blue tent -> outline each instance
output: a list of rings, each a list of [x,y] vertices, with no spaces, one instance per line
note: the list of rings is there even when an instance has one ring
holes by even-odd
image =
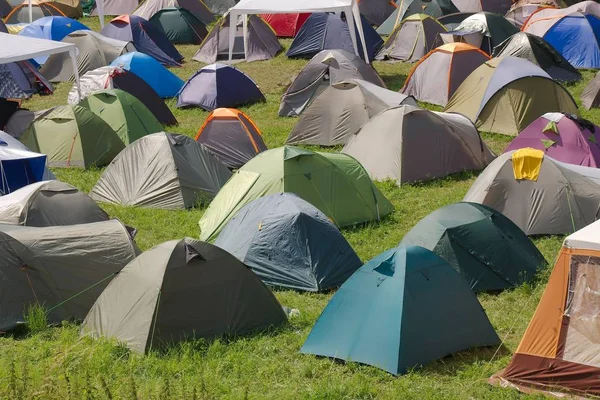
[[[305,291],[318,292],[338,287],[346,281],[361,265],[361,261],[343,236],[322,212],[306,201],[292,193],[279,193],[257,199],[240,209],[224,228],[216,240],[214,244],[226,250],[252,269],[261,279],[267,285]]]
[[[242,105],[266,100],[264,96],[253,80],[239,70],[234,67],[217,63],[206,66],[197,71],[184,85],[178,95],[177,107],[199,107],[209,111],[219,108],[231,108]]]
[[[561,16],[555,24],[544,34],[543,38],[576,68],[600,68],[600,18],[592,14],[572,13],[572,14]]]
[[[29,184],[41,181],[45,179],[47,173],[46,168],[46,155],[35,153],[30,151],[16,139],[4,132],[0,131],[0,195],[4,195],[12,192]]]
[[[305,22],[296,36],[286,54],[288,57],[311,58],[322,50],[332,49],[345,50],[353,54],[355,53],[350,34],[349,27],[344,17],[328,13],[314,13]],[[383,40],[367,21],[361,16],[362,24],[369,60],[373,60],[375,56],[383,44]],[[363,51],[358,32],[356,29],[357,44],[360,56],[364,58]]]
[[[56,16],[49,16],[34,21],[19,32],[19,35],[29,37],[60,41],[73,32],[79,30],[89,30],[88,27],[77,21],[66,17]],[[48,57],[45,56],[36,58],[35,61],[40,65],[45,63]]]
[[[175,97],[184,84],[183,80],[164,67],[157,61],[153,58],[147,55],[137,52],[132,52],[123,55],[114,60],[110,66],[115,66],[132,72],[143,80],[162,98]]]
[[[413,368],[441,358],[450,354],[477,346],[498,345],[500,341],[475,295],[455,270],[437,255],[422,247],[410,246],[391,249],[374,258],[362,267],[347,280],[332,298],[314,326],[300,352],[372,365],[396,375],[402,374]]]
[[[133,42],[137,50],[154,58],[162,64],[166,66],[179,66],[179,64],[184,58],[161,30],[148,21],[138,16],[130,15],[123,15],[114,19],[102,29],[101,33],[105,36],[124,41]]]

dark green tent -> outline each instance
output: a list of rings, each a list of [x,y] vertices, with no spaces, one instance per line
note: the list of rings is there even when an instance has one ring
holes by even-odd
[[[163,31],[172,43],[179,44],[201,44],[208,34],[206,26],[196,16],[186,9],[171,7],[160,10],[151,17],[149,21]]]
[[[453,268],[457,270],[474,291],[493,291],[506,289],[532,280],[540,269],[547,265],[543,256],[522,230],[502,214],[484,205],[474,203],[460,202],[438,209],[421,220],[402,240],[401,245],[416,245],[424,247],[434,252],[448,262]]]

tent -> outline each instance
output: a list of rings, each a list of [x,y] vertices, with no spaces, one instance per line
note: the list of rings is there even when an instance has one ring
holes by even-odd
[[[51,111],[52,109],[43,110],[39,111],[32,111],[25,109],[19,108],[13,113],[6,124],[5,129],[4,127],[5,132],[15,138],[19,139],[28,128],[33,121],[40,116],[47,113]]]
[[[443,43],[460,42],[465,42],[478,47],[488,54],[492,54],[494,48],[499,45],[513,35],[519,32],[519,29],[514,26],[500,15],[488,12],[481,12],[472,15],[463,20],[454,30],[441,34],[440,38]]]
[[[533,148],[541,150],[554,159],[562,162],[596,168],[600,167],[600,128],[589,121],[577,118],[568,114],[558,113],[547,113],[538,118],[522,131],[518,135],[506,148],[504,152],[526,148]]]
[[[456,29],[464,20],[476,13],[467,12],[463,13],[461,12],[457,12],[446,15],[437,18],[438,22],[442,24],[449,31]]]
[[[53,176],[46,166],[46,155],[32,152],[28,149],[16,139],[4,132],[0,130],[0,196],[4,196],[30,184],[52,178]]]
[[[61,16],[76,19],[83,16],[81,6],[78,0],[24,0],[22,4],[17,5],[13,9],[6,17],[5,22],[9,24],[30,23],[38,19],[48,16]]]
[[[268,23],[278,37],[291,38],[295,37],[306,20],[311,15],[308,13],[287,13],[285,14],[262,14],[261,17],[264,21]]]
[[[55,180],[48,180],[30,184],[0,198],[0,224],[6,224],[39,227],[74,225],[105,221],[109,220],[109,216],[87,195],[71,185]]]
[[[220,64],[212,64],[202,68],[193,75],[183,86],[178,95],[177,107],[181,108],[186,107],[198,107],[211,111],[217,108],[228,107],[235,107],[240,105],[258,102],[265,101],[265,97],[252,79],[240,70],[232,66]]]
[[[238,169],[255,156],[261,152],[267,150],[260,131],[250,117],[239,110],[227,108],[218,108],[211,112],[197,133],[195,140],[205,146],[212,154],[229,168],[234,169]]]
[[[599,217],[600,203],[600,170],[592,168],[563,163],[544,155],[544,151],[528,148],[504,153],[495,160],[482,172],[462,200],[486,205],[502,213],[510,219],[528,235],[555,234],[571,233],[595,221]]]
[[[107,203],[164,209],[177,209],[190,208],[213,197],[231,176],[226,166],[219,161],[202,145],[184,135],[160,132],[145,136],[126,147],[105,170],[89,195],[92,199]]]
[[[165,66],[179,66],[183,57],[163,32],[148,21],[138,16],[123,15],[114,19],[102,29],[101,34],[107,37],[133,43],[136,49],[140,52],[151,56]]]
[[[592,14],[585,14],[578,12],[574,12],[566,15],[558,15],[551,17],[542,17],[537,14],[533,14],[529,21],[523,26],[523,31],[542,37],[576,68],[600,68],[600,17]]]
[[[396,10],[397,6],[395,0],[357,0],[357,1],[361,15],[365,17],[366,20],[369,24],[377,26],[381,24]]]
[[[46,308],[48,323],[55,324],[71,319],[82,320],[113,277],[129,262],[133,260],[140,252],[126,228],[117,219],[96,223],[49,227],[28,227],[12,225],[0,225],[0,269],[3,275],[0,285],[4,297],[0,314],[0,330],[5,331],[16,328],[20,324],[24,323],[24,314],[29,306],[42,305]]]
[[[116,132],[103,120],[85,108],[76,105],[74,106],[59,106],[35,119],[21,137],[21,142],[34,151],[48,154],[48,164],[52,167],[73,167],[86,169],[95,166],[99,167],[106,165],[124,148],[124,144]]]
[[[204,0],[205,3],[210,10],[215,14],[219,15],[223,15],[227,13],[230,8],[236,6],[236,0]]]
[[[361,79],[385,88],[385,84],[372,66],[367,64],[359,57],[351,53],[341,50],[324,50],[313,57],[294,79],[282,97],[279,110],[279,116],[295,116],[300,114],[311,101],[330,85],[349,79]]]
[[[89,28],[81,23],[70,18],[59,16],[51,16],[42,18],[36,20],[30,24],[25,26],[19,33],[19,35],[24,36],[57,41],[61,41],[72,32],[79,31],[89,30]],[[39,64],[44,64],[48,57],[39,57],[34,60]]]
[[[298,144],[327,146],[344,145],[371,118],[387,108],[404,104],[417,106],[416,101],[412,97],[397,93],[360,79],[351,79],[333,84],[318,95],[301,114],[297,123],[286,140],[287,144]]]
[[[305,22],[295,37],[286,54],[289,58],[310,58],[323,50],[344,50],[352,52],[353,48],[352,37],[350,33],[351,28],[347,23],[347,19],[343,16],[335,14],[323,13],[313,13]],[[365,58],[363,48],[358,48],[358,54],[367,61],[373,60],[383,43],[383,41],[377,32],[361,16],[362,22],[362,36],[364,36],[367,57]]]
[[[179,77],[164,67],[157,61],[153,58],[145,54],[138,52],[131,52],[119,57],[113,61],[110,65],[116,67],[132,72],[143,80],[162,98],[168,98],[177,96],[184,83]]]
[[[136,352],[143,353],[161,345],[166,345],[185,340],[240,335],[284,324],[287,320],[285,312],[275,297],[248,268],[228,253],[215,246],[188,238],[163,243],[142,254],[128,264],[123,270],[108,286],[93,306],[82,325],[80,334],[95,337],[112,337]]]
[[[540,10],[548,8],[559,8],[554,5],[552,1],[546,2],[531,3],[527,2],[518,1],[513,4],[507,13],[506,12],[505,18],[515,26],[520,29],[522,28],[524,24],[531,16],[533,14]]]
[[[359,48],[362,48],[362,54],[370,54],[369,47],[367,46],[365,34],[374,30],[368,30],[369,26],[363,28],[363,23],[356,0],[303,0],[301,3],[293,0],[242,0],[230,10],[232,20],[237,20],[238,15],[270,13],[268,14],[295,13],[344,13],[347,20],[343,27],[337,27],[348,30],[352,45],[352,49],[356,55],[360,55]],[[233,44],[234,39],[233,32],[236,28],[231,26],[230,43],[230,54],[229,58],[230,62],[232,58]],[[310,34],[312,27],[304,30]],[[322,22],[327,22],[327,20],[317,19]],[[371,58],[367,58],[366,60],[367,64]],[[319,50],[313,52],[316,54]]]
[[[0,0],[0,19],[4,18],[9,15],[13,8],[10,3],[6,0]],[[3,24],[4,23],[0,21],[0,23],[2,23]]]
[[[581,94],[580,99],[582,104],[585,109],[589,110],[592,108],[596,108],[600,107],[600,72],[586,85]]]
[[[453,4],[457,7],[460,12],[472,12],[477,13],[482,11],[501,15],[505,15],[509,10],[513,3],[513,0],[452,0]]]
[[[7,99],[0,96],[0,130],[4,130],[8,122],[17,111],[20,106],[20,102],[14,99]]]
[[[215,245],[229,252],[249,267],[268,286],[313,292],[321,292],[336,288],[346,281],[361,265],[360,260],[339,230],[329,220],[326,215],[296,195],[287,193],[279,193],[256,199],[242,207],[226,225],[215,241]]]
[[[493,160],[494,156],[480,136],[471,122],[464,116],[457,114],[438,113],[412,106],[396,106],[381,112],[364,125],[348,142],[342,151],[353,157],[362,164],[372,179],[380,180],[391,179],[399,184],[429,180],[468,170],[482,170]]]
[[[17,99],[21,99],[28,98],[35,94],[49,94],[53,93],[54,89],[53,85],[39,72],[32,62],[24,60],[5,64],[0,64],[0,98]],[[77,87],[74,91],[77,92]]]
[[[97,91],[108,89],[120,89],[134,96],[144,104],[162,125],[177,125],[177,120],[166,104],[151,87],[142,79],[132,72],[118,67],[106,66],[88,72],[81,77],[82,91],[82,97],[84,98]],[[74,105],[79,103],[75,85],[68,94],[68,103]]]
[[[117,16],[121,15],[132,14],[139,4],[139,0],[102,0],[103,4],[103,15],[110,16]],[[99,8],[95,1],[90,15],[95,16],[99,15]]]
[[[129,144],[144,136],[154,133],[162,131],[163,127],[149,109],[139,100],[134,96],[126,92],[119,89],[107,89],[90,94],[78,104],[87,109],[101,118],[117,133],[125,145]]]
[[[577,105],[567,90],[554,80],[538,66],[524,59],[520,58],[507,56],[502,58],[494,58],[479,67],[469,75],[456,91],[446,106],[445,111],[461,113],[474,122],[479,130],[483,131],[515,135],[540,116],[548,112],[561,112],[578,114]]]
[[[256,15],[251,15],[247,17],[246,25],[247,33],[244,37],[244,29],[242,20],[238,20],[236,24],[234,44],[232,55],[233,60],[244,60],[248,62],[263,60],[267,60],[275,57],[282,48],[275,34],[266,22]],[[195,54],[193,59],[197,61],[209,64],[214,63],[220,60],[227,60],[229,56],[230,15],[226,14],[221,19],[221,21],[214,25],[212,29]]]
[[[498,57],[509,56],[524,58],[539,66],[551,76],[555,80],[567,83],[575,82],[583,78],[577,69],[570,64],[567,60],[542,38],[525,32],[519,32],[509,38],[503,42],[494,49],[494,56]]]
[[[145,0],[133,13],[121,13],[116,15],[126,14],[130,14],[138,16],[150,21],[153,16],[154,16],[162,10],[173,8],[186,11],[205,25],[209,25],[215,18],[212,12],[202,0]]]
[[[453,353],[475,347],[497,345],[500,340],[474,294],[456,271],[437,255],[422,247],[410,246],[391,249],[372,259],[351,276],[333,296],[314,326],[301,349],[301,353],[330,357],[374,366],[395,375],[403,374],[414,368],[442,358]]]
[[[170,7],[159,11],[148,21],[164,32],[167,38],[174,44],[201,44],[208,34],[207,26],[187,9]]]
[[[435,253],[442,258],[458,272],[471,288],[475,292],[504,290],[518,286],[525,282],[532,282],[538,273],[547,266],[544,257],[529,238],[513,223],[499,212],[481,204],[460,202],[437,209],[421,220],[405,235],[400,244],[406,246],[421,246]]]
[[[64,38],[61,42],[74,44],[79,51],[77,58],[77,69],[80,76],[94,69],[106,66],[120,56],[127,53],[137,51],[132,43],[108,38],[96,32],[87,30],[85,31],[76,31],[71,33]],[[41,69],[40,72],[52,82],[60,82],[73,81],[75,76],[72,64],[69,59],[65,54],[57,54],[49,57]]]
[[[381,35],[390,35],[400,24],[403,20],[410,16],[417,14],[423,14],[428,15],[436,19],[440,17],[458,12],[458,10],[450,0],[401,0],[397,2],[398,6],[388,18],[378,27],[377,32]]]
[[[562,397],[585,398],[592,398],[600,395],[600,384],[597,378],[600,370],[598,340],[598,313],[596,309],[597,294],[600,290],[596,269],[600,263],[600,224],[596,222],[577,231],[566,238],[558,255],[555,265],[536,310],[508,366],[490,379],[491,383],[497,383],[505,387],[517,388],[525,392],[542,391],[550,395],[560,393]]]
[[[579,1],[581,0],[569,0],[565,1],[563,0],[554,5],[556,7],[548,7],[539,9],[529,16],[522,26],[522,30],[525,30],[530,23],[540,19],[546,20],[553,24],[555,19],[559,17],[569,15],[573,13],[593,14],[600,17],[600,5],[597,1],[593,0]]]
[[[464,43],[449,43],[436,48],[421,58],[410,71],[401,92],[411,96],[421,101],[436,105],[445,106],[461,83],[478,67],[491,58],[477,47]]]
[[[433,18],[424,14],[414,14],[405,19],[401,23],[392,33],[386,41],[376,57],[377,60],[398,60],[412,62],[417,61],[434,48],[434,43],[438,35],[447,31],[443,26]]]
[[[219,192],[203,215],[199,223],[201,230],[201,240],[213,240],[231,218],[245,205],[258,198],[271,194],[286,192],[293,193],[312,204],[324,213],[339,227],[349,226],[379,220],[393,211],[393,206],[377,188],[369,178],[363,167],[354,159],[348,155],[329,153],[319,153],[290,146],[263,151],[239,169]]]

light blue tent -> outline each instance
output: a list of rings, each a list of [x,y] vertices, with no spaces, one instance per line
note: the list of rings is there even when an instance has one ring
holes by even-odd
[[[361,261],[340,232],[324,214],[308,202],[291,193],[278,193],[255,200],[240,209],[228,223],[215,241],[216,245],[226,250],[248,266],[268,285],[306,291],[318,292],[338,287],[361,266]]]
[[[397,375],[402,374],[413,368],[441,358],[456,352],[479,346],[497,345],[501,342],[477,299],[469,287],[455,270],[437,255],[426,249],[416,246],[404,247],[400,246],[387,251],[371,260],[350,277],[335,294],[319,318],[301,349],[302,353],[324,356],[371,365]]]

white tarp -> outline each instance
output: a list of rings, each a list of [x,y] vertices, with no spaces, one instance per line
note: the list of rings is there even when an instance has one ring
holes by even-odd
[[[101,28],[105,27],[104,26],[104,0],[96,0],[96,2],[97,10]],[[29,23],[33,22],[32,0],[29,0],[28,2],[29,18]]]
[[[355,24],[358,31],[365,56],[365,61],[369,64],[367,48],[364,36],[358,5],[356,0],[304,0],[300,1],[294,0],[241,0],[238,4],[229,10],[231,21],[237,21],[240,16],[244,16],[243,20],[244,42],[246,44],[247,30],[247,18],[244,17],[249,14],[271,14],[294,13],[317,13],[330,12],[339,13],[344,12],[346,17],[355,52],[359,56],[356,36]],[[231,63],[235,36],[236,24],[230,24],[229,47],[229,63]]]
[[[78,93],[80,96],[80,83],[77,62],[78,48],[73,44],[60,42],[49,40],[9,34],[0,32],[0,64],[5,64],[13,62],[28,60],[33,58],[68,52],[71,58],[74,71],[75,71],[75,78],[78,89]]]

